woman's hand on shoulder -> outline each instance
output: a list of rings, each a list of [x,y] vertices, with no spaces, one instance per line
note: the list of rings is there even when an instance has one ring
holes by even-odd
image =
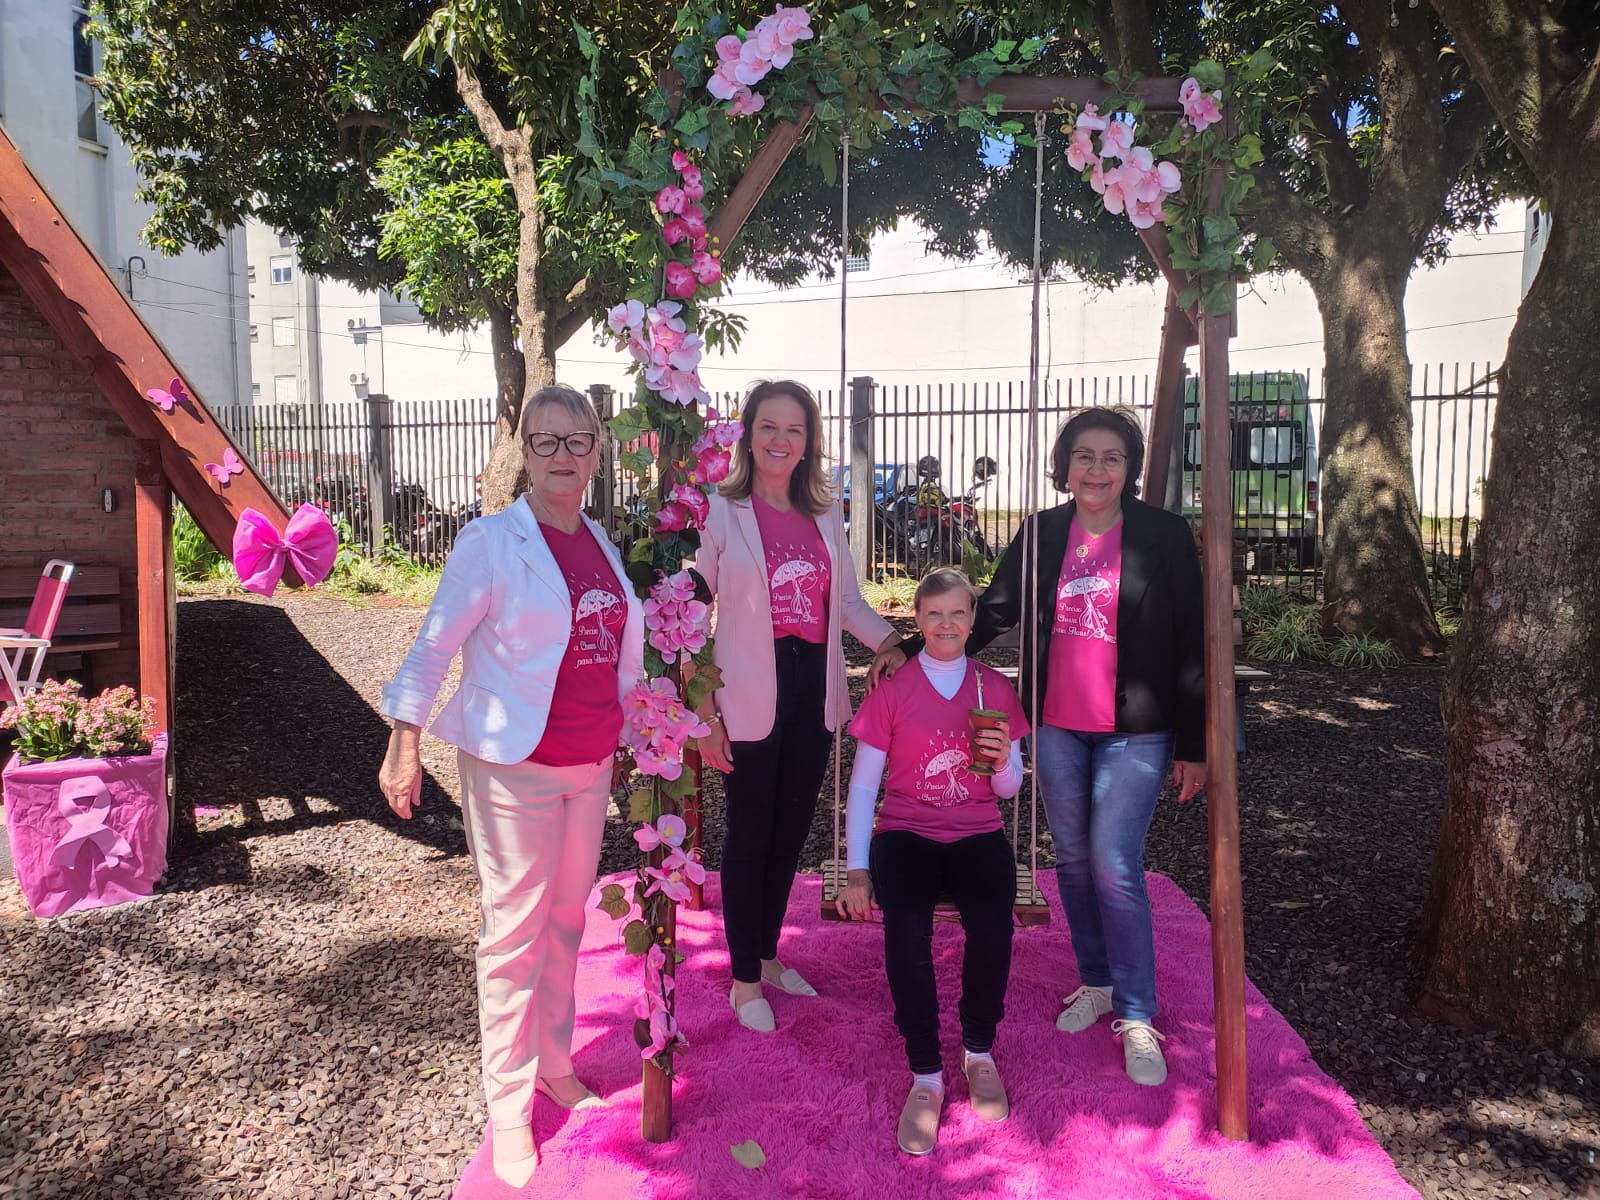
[[[1178,803],[1186,803],[1196,795],[1205,787],[1207,776],[1207,768],[1205,762],[1193,762],[1175,761],[1173,765],[1172,783],[1179,789]]]
[[[839,894],[836,903],[839,914],[849,920],[863,921],[871,920],[873,892],[869,870],[853,869],[848,872],[846,885]]]
[[[899,640],[879,650],[868,670],[865,691],[869,694],[882,682],[892,677],[909,660]]]

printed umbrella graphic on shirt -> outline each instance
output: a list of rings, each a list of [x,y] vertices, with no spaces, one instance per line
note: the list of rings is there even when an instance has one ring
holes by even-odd
[[[962,783],[959,775],[971,762],[966,752],[960,749],[949,749],[935,756],[924,768],[924,779],[932,779],[942,773],[947,774],[948,780],[941,797],[948,806],[964,802],[968,799],[968,793]]]
[[[600,640],[600,648],[606,655],[614,655],[617,651],[617,642],[606,627],[606,614],[610,611],[621,607],[622,602],[613,592],[603,589],[590,589],[580,598],[575,617],[575,623],[580,623],[590,615],[600,614],[599,619],[596,623]]]
[[[1108,605],[1114,594],[1113,584],[1099,576],[1085,576],[1069,580],[1064,589],[1064,594],[1069,597],[1084,597],[1082,610],[1076,616],[1081,629],[1079,636],[1111,641],[1106,632],[1107,621],[1102,609]]]
[[[771,576],[771,586],[776,588],[786,584],[792,584],[796,609],[795,615],[799,621],[808,623],[814,620],[814,612],[809,598],[802,589],[801,582],[816,577],[817,569],[814,563],[801,559],[786,561]]]

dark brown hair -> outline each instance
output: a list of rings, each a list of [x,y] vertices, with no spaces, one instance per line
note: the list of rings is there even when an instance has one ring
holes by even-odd
[[[1100,429],[1112,432],[1122,440],[1127,456],[1127,472],[1122,493],[1124,497],[1137,497],[1145,455],[1144,434],[1136,418],[1130,411],[1118,408],[1097,407],[1085,409],[1074,415],[1063,424],[1056,438],[1051,455],[1051,482],[1058,492],[1067,492],[1071,455],[1078,437],[1089,430]]]
[[[739,415],[745,429],[734,451],[729,475],[719,488],[720,494],[733,499],[746,499],[752,494],[754,479],[752,441],[755,424],[762,404],[775,397],[787,397],[799,404],[805,414],[807,448],[790,479],[789,498],[795,507],[812,517],[820,515],[833,506],[834,493],[825,468],[821,411],[815,396],[801,383],[791,380],[766,380],[755,383],[745,394]]]

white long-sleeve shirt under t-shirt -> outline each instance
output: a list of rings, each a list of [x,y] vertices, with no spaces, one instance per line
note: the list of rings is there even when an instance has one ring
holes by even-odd
[[[846,819],[847,845],[847,870],[868,869],[871,836],[878,797],[887,764],[887,752],[858,741],[849,785]],[[953,698],[966,678],[970,663],[966,655],[954,660],[935,659],[924,650],[918,656],[918,661],[931,685],[946,700]],[[1013,739],[1007,762],[996,770],[990,781],[997,797],[1008,799],[1018,795],[1023,778],[1020,739]]]

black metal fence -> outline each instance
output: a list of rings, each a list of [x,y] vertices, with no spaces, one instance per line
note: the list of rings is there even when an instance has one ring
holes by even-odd
[[[858,557],[870,575],[919,574],[929,566],[947,561],[979,568],[1005,548],[1026,512],[1058,499],[1049,481],[1049,450],[1057,428],[1076,411],[1099,404],[1129,407],[1147,426],[1154,380],[1148,375],[1050,380],[1043,386],[1034,425],[1026,382],[887,386],[856,378],[843,397],[831,390],[818,394]],[[217,415],[286,503],[320,503],[369,551],[385,543],[422,562],[441,562],[462,525],[482,511],[479,484],[495,436],[493,399],[402,402],[375,395],[364,402],[330,405],[267,405],[221,410]],[[1324,378],[1290,370],[1233,376],[1235,534],[1250,570],[1314,598],[1319,589],[1320,499]],[[1414,470],[1426,553],[1442,603],[1458,600],[1479,513],[1497,396],[1494,372],[1485,363],[1419,368],[1412,398]],[[648,528],[648,484],[619,469],[608,444],[592,505],[593,514],[624,542]],[[1198,513],[1199,438],[1192,380],[1164,501],[1192,515]],[[603,417],[619,403],[609,387],[588,389]],[[871,486],[857,486],[852,465],[871,468]],[[718,407],[730,412],[737,397],[720,396]]]

